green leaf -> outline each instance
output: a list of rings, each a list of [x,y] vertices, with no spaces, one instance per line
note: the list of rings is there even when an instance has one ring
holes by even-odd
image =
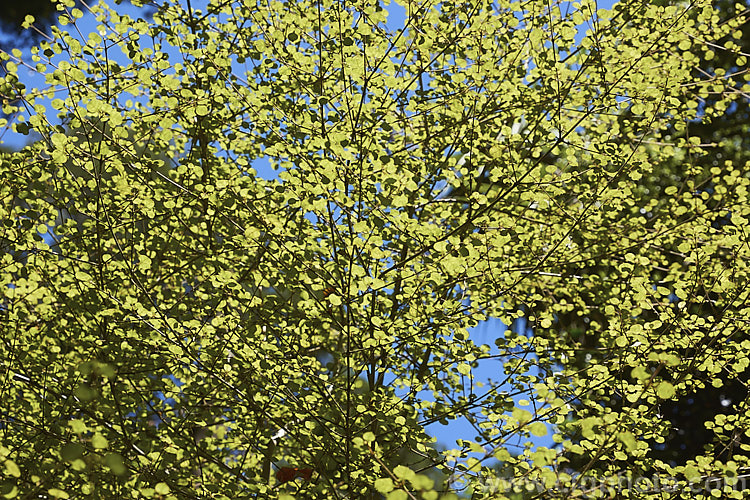
[[[79,458],[83,455],[85,448],[79,443],[66,443],[61,450],[61,458],[67,462],[71,462]]]
[[[87,427],[85,423],[81,420],[70,420],[69,425],[73,431],[74,432],[78,434],[81,434],[86,432],[87,431]]]
[[[637,441],[634,435],[631,432],[625,431],[617,434],[617,438],[624,444],[628,452],[634,452],[637,448]]]
[[[104,462],[115,475],[119,475],[121,476],[127,474],[127,468],[121,455],[117,453],[108,453],[104,458]]]
[[[684,466],[683,473],[687,480],[692,482],[693,481],[697,481],[701,479],[701,475],[697,467],[691,464],[687,464],[689,465]]]
[[[379,478],[374,482],[374,486],[377,491],[381,493],[385,494],[393,490],[394,486],[393,481],[389,478]]]
[[[534,422],[529,425],[529,430],[532,435],[540,437],[547,435],[547,426],[542,422]]]
[[[533,419],[532,413],[527,410],[515,407],[512,412],[514,418],[518,420],[521,425],[525,424]]]
[[[6,473],[10,476],[17,478],[21,476],[21,472],[17,464],[13,461],[9,459],[4,459],[4,466]]]
[[[395,490],[393,491],[392,491],[386,496],[387,500],[406,500],[408,497],[408,493],[402,490]]]
[[[406,481],[412,481],[416,477],[416,473],[410,468],[402,465],[398,465],[393,469],[393,473],[399,480]]]
[[[671,383],[662,381],[657,387],[657,396],[662,399],[669,399],[673,397],[676,392],[674,387]]]
[[[106,449],[108,446],[108,442],[102,434],[97,432],[91,439],[92,446],[96,449]]]
[[[155,492],[161,495],[165,495],[169,493],[170,489],[168,485],[163,482],[159,482],[161,483],[157,483],[154,487]]]

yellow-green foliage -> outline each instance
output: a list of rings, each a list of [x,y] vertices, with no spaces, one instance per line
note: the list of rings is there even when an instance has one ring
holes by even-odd
[[[99,29],[79,36],[74,25],[84,12],[61,4],[64,25],[30,54],[2,53],[7,73],[1,82],[6,126],[39,139],[18,152],[4,153],[0,167],[0,387],[0,495],[9,498],[378,498],[438,498],[443,487],[422,474],[430,464],[489,495],[503,496],[475,478],[492,473],[491,458],[503,460],[505,473],[583,496],[578,479],[562,472],[570,452],[590,460],[582,475],[603,478],[647,469],[675,477],[716,475],[747,466],[746,459],[694,461],[684,470],[644,459],[665,425],[658,415],[659,401],[688,394],[713,374],[744,371],[749,340],[737,334],[748,327],[748,166],[727,161],[706,170],[693,160],[712,151],[690,136],[690,123],[720,115],[747,85],[731,76],[702,78],[692,67],[738,20],[721,23],[707,0],[664,7],[627,0],[607,12],[589,0],[561,5],[545,0],[508,1],[404,2],[405,26],[386,25],[387,1],[210,1],[208,7],[172,0],[147,21],[122,15],[102,4],[90,7]],[[562,313],[588,314],[593,309],[602,318],[595,326],[598,342],[581,368],[577,341],[557,333],[554,323]],[[509,330],[494,341],[499,354],[471,341],[466,330],[491,316],[509,323],[523,314],[535,331],[532,339]],[[437,452],[424,431],[424,423],[462,417],[475,424],[475,434],[458,437],[460,448]],[[472,369],[490,354],[500,359],[495,386],[472,387]],[[556,449],[513,447],[548,432],[544,423],[555,424]],[[716,432],[727,437],[750,427],[742,413],[738,418],[715,423]],[[282,466],[312,469],[312,475],[280,484],[273,471]],[[26,88],[21,81],[29,68],[47,78],[41,89]],[[507,378],[526,397],[525,406],[498,389]],[[279,178],[262,178],[255,170],[269,160]],[[606,410],[598,402],[615,394],[624,403]]]

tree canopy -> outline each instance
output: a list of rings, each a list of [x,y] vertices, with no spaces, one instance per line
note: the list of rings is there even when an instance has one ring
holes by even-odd
[[[704,425],[717,419],[734,418],[734,414],[747,411],[741,403],[748,396],[748,373],[735,374],[731,370],[711,374],[703,373],[705,387],[660,403],[660,413],[664,420],[668,420],[669,431],[658,443],[653,441],[648,453],[650,457],[663,460],[673,465],[684,464],[706,453],[706,446],[710,447],[709,455],[729,457],[736,453],[747,454],[748,450],[726,445],[715,433],[712,425]],[[690,133],[709,148],[710,154],[694,155],[691,160],[703,165],[704,169],[720,167],[727,159],[737,165],[745,165],[748,159],[749,138],[747,97],[745,95],[738,103],[732,104],[721,114],[710,120],[693,121],[690,125]],[[714,50],[698,54],[699,60],[692,72],[699,78],[723,79],[727,75],[743,75],[746,71],[746,61],[736,54],[747,54],[750,43],[750,23],[745,22],[734,31],[715,43]],[[592,310],[583,318],[570,314],[558,316],[557,324],[563,333],[570,332],[577,336],[583,335],[583,344],[593,345],[597,342],[598,330],[590,327],[605,320],[598,310]],[[683,175],[683,159],[681,155],[659,165],[643,182],[648,190],[658,193]],[[749,2],[737,3],[720,1],[713,4],[721,20],[727,20],[746,13]],[[694,313],[708,316],[715,313],[713,304],[705,302],[693,306]],[[724,92],[736,92],[742,89],[728,84],[723,92],[703,97],[707,101],[721,100]],[[747,334],[742,330],[733,335],[733,341],[744,340]],[[581,352],[577,361],[582,367],[586,363],[585,352]],[[712,190],[714,180],[706,178],[706,190]],[[728,222],[725,217],[715,219],[714,224],[722,225]],[[619,405],[620,401],[614,397],[610,404]]]
[[[665,483],[626,491],[632,497],[661,498],[668,485],[677,497],[696,498],[695,485],[706,478],[725,478],[717,495],[742,497],[730,482],[749,469],[747,398],[705,424],[727,453],[706,452],[678,466],[649,454],[671,432],[661,405],[698,392],[716,381],[739,378],[748,366],[748,204],[749,166],[743,156],[707,162],[718,146],[692,131],[718,121],[748,94],[746,71],[695,71],[719,51],[742,69],[745,56],[733,41],[748,12],[721,18],[709,0],[660,5],[624,0],[605,11],[593,1],[404,1],[405,21],[394,28],[385,1],[210,1],[200,5],[171,0],[146,20],[119,13],[107,6],[59,2],[61,27],[34,48],[0,53],[6,73],[0,82],[5,128],[36,140],[0,158],[0,325],[2,380],[0,392],[0,496],[26,498],[445,498],[469,492],[478,497],[513,498],[513,486],[538,488],[540,497],[582,497],[655,472]],[[424,425],[464,418],[475,431],[457,439],[456,448],[438,452]],[[468,331],[489,317],[533,329],[509,328],[490,345],[476,345]],[[481,386],[471,376],[479,361],[497,360],[496,380]],[[561,318],[588,320],[585,334],[559,328]],[[531,438],[551,431],[556,447],[531,446]],[[22,80],[28,70],[43,76],[46,84],[30,89]],[[79,27],[86,13],[96,20],[92,31]],[[278,177],[261,175],[268,162]]]

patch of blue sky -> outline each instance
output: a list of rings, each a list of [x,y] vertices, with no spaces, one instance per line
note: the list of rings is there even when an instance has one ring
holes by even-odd
[[[527,351],[510,354],[499,350],[495,342],[496,338],[503,337],[508,329],[500,320],[492,318],[473,328],[469,336],[475,344],[488,346],[488,353],[483,358],[476,360],[476,365],[466,377],[466,383],[462,389],[444,400],[449,405],[443,418],[435,417],[429,421],[423,420],[426,432],[437,440],[436,445],[437,449],[462,448],[462,441],[472,441],[477,434],[477,424],[486,420],[480,414],[484,400],[501,396],[512,400],[516,407],[532,410],[533,391],[527,383],[519,381],[519,377],[541,374],[533,368],[526,373],[506,373],[503,363],[512,357],[524,357],[533,364],[536,355]],[[552,428],[548,425],[548,435],[541,437],[525,437],[519,432],[512,433],[499,442],[484,444],[487,455],[492,456],[493,446],[500,444],[514,454],[522,452],[529,441],[533,447],[554,447],[551,435]],[[430,390],[421,390],[415,394],[408,388],[398,388],[395,394],[406,401],[412,398],[425,402],[435,403],[436,399]],[[530,338],[531,334],[523,318],[514,324],[514,330]],[[496,459],[472,452],[466,456],[484,460],[485,465],[491,466],[497,463]],[[395,376],[385,377],[385,384],[390,385],[395,383]],[[545,413],[546,407],[537,403],[536,410],[541,413]],[[456,411],[456,406],[465,407],[460,411]],[[506,412],[505,416],[510,416],[511,412]]]
[[[31,58],[31,47],[26,47],[21,52],[20,61],[11,59],[18,64],[18,73],[19,81],[25,85],[27,89],[37,89],[43,92],[37,92],[35,103],[42,106],[45,111],[45,117],[52,125],[61,124],[61,120],[57,116],[57,111],[53,109],[52,102],[56,99],[65,99],[71,96],[71,87],[53,86],[45,81],[45,75],[37,70]],[[106,26],[100,24],[94,16],[86,12],[83,17],[77,20],[75,25],[71,24],[58,27],[62,30],[67,31],[82,47],[86,46],[88,40],[99,33],[105,33]],[[40,136],[33,134],[27,135],[15,132],[9,126],[3,130],[3,146],[13,149],[19,149],[38,140]],[[59,54],[49,52],[46,55],[40,52],[41,62],[49,68],[57,68],[61,62],[69,60],[72,47],[68,47]],[[117,6],[118,15],[127,15],[136,18],[144,16],[144,10],[136,8],[128,3],[124,3]],[[107,50],[107,58],[110,65],[125,64],[129,61],[127,54],[117,51]],[[115,97],[119,99],[133,100],[139,97],[125,92]],[[9,121],[18,120],[19,115],[9,117]]]

